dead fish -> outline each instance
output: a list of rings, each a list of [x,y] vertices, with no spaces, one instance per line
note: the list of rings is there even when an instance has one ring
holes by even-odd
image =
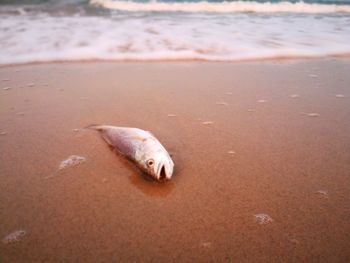
[[[133,161],[143,171],[158,181],[170,180],[173,173],[174,164],[169,154],[160,142],[148,131],[136,128],[120,127],[105,125],[91,125],[86,128],[98,130],[101,134],[104,140],[110,145],[118,150],[122,154]]]

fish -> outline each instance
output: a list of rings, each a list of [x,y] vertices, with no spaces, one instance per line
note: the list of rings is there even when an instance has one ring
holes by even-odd
[[[138,128],[124,127],[120,127],[108,125],[91,125],[86,127],[87,128],[99,131],[102,137],[106,142],[120,153],[132,161],[144,172],[157,181],[163,182],[171,179],[174,169],[174,163],[166,149],[152,133]]]

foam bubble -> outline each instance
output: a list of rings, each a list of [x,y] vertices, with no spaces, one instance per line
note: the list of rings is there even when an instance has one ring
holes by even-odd
[[[20,229],[21,230],[17,230],[11,233],[2,239],[2,241],[4,244],[8,244],[15,243],[20,241],[26,236],[27,232],[26,230]]]
[[[259,213],[261,214],[256,214],[254,215],[257,222],[258,223],[262,225],[267,224],[273,222],[273,220],[269,215],[264,213]]]
[[[214,123],[211,121],[205,121],[201,123],[204,125],[210,125]]]
[[[327,197],[328,197],[328,191],[324,190],[319,190],[314,193]]]
[[[59,166],[59,170],[65,169],[71,167],[84,163],[86,160],[86,158],[81,156],[75,155],[71,155],[65,160],[61,162]]]
[[[228,106],[228,103],[224,102],[216,102],[216,105],[224,106]]]
[[[204,242],[203,241],[202,246],[206,248],[210,248],[212,246],[212,242]]]
[[[295,239],[297,238],[288,237],[287,240],[291,243],[295,244],[296,245],[300,243],[299,240]]]
[[[346,97],[342,94],[336,94],[335,97],[339,98],[343,98]]]

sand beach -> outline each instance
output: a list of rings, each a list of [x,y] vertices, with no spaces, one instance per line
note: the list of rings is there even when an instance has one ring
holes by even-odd
[[[4,66],[0,68],[0,239],[0,262],[314,262],[350,262],[350,256],[350,63],[349,59],[329,58],[309,60],[278,60],[230,63],[184,62],[102,62],[50,63]],[[140,128],[151,131],[169,151],[175,163],[175,174],[170,182],[158,183],[147,178],[129,161],[112,151],[95,131],[83,129],[90,124],[105,124]],[[82,156],[86,160],[77,166],[59,170],[60,163],[72,155]]]

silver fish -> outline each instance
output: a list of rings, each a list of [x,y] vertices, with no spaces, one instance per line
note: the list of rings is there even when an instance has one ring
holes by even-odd
[[[100,131],[103,138],[108,144],[112,146],[125,156],[135,162],[138,167],[156,180],[161,181],[170,180],[173,174],[174,164],[169,154],[160,142],[148,131],[136,128],[120,127],[105,125],[93,125],[86,127]]]

